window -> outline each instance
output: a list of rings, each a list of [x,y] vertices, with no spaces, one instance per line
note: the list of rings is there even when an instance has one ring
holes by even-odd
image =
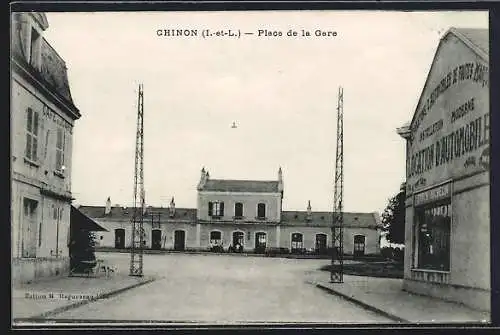
[[[222,241],[222,235],[220,231],[214,231],[210,232],[210,244],[213,245],[220,245]]]
[[[224,203],[222,202],[209,202],[209,216],[215,217],[219,217],[224,216]]]
[[[39,124],[39,113],[34,111],[30,107],[27,110],[27,116],[26,139],[26,145],[25,156],[28,160],[33,161],[37,161],[38,136]]]
[[[36,256],[36,247],[37,243],[36,234],[38,226],[37,223],[37,210],[38,202],[32,199],[24,198],[23,205],[23,214],[22,241],[22,257],[32,258]]]
[[[266,205],[263,203],[259,203],[257,209],[257,217],[260,219],[264,219],[266,216]]]
[[[416,221],[415,230],[416,244],[412,247],[417,249],[415,253],[417,257],[416,262],[417,268],[422,269],[427,269],[445,271],[449,271],[450,267],[450,241],[451,219],[451,204],[448,198],[448,201],[432,204],[428,206],[424,206],[416,209]]]
[[[238,218],[242,218],[243,216],[243,204],[241,203],[235,203],[235,217]]]
[[[65,133],[63,128],[59,127],[57,130],[56,151],[56,171],[62,173],[63,171],[64,162],[65,158],[64,156],[65,152]]]

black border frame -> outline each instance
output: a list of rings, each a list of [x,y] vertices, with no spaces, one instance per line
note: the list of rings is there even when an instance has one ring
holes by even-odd
[[[402,10],[406,11],[419,10],[490,10],[490,129],[499,128],[500,118],[498,111],[500,104],[500,87],[499,83],[500,65],[500,3],[494,1],[461,2],[457,1],[430,1],[426,2],[410,1],[381,1],[285,1],[243,1],[239,2],[221,1],[170,1],[122,1],[118,2],[92,1],[22,1],[10,3],[8,20],[3,21],[8,25],[10,21],[10,12],[16,11],[74,12],[109,11],[215,11],[270,10]],[[491,325],[457,324],[365,325],[297,324],[243,324],[239,326],[209,325],[186,325],[180,326],[167,323],[153,326],[146,323],[139,326],[116,325],[111,328],[83,326],[71,327],[54,324],[53,327],[43,326],[13,326],[9,329],[36,330],[41,333],[64,329],[73,329],[84,332],[94,332],[102,328],[102,333],[115,334],[117,330],[127,330],[133,332],[146,331],[150,332],[167,329],[172,332],[186,332],[186,330],[228,332],[256,331],[268,332],[283,331],[287,334],[293,330],[306,330],[316,333],[328,330],[339,329],[342,333],[352,331],[361,333],[375,331],[402,331],[444,333],[451,331],[493,331],[500,326],[500,238],[500,228],[496,225],[500,219],[500,206],[493,205],[500,203],[500,192],[498,179],[500,138],[494,130],[490,134],[491,198],[491,223],[490,227],[491,249],[491,285],[492,289],[491,310]],[[3,207],[4,249],[4,255],[11,255],[10,229],[6,223],[10,221],[10,179],[5,185],[5,194],[9,205]],[[8,129],[2,133],[6,137],[1,148],[10,153],[10,118],[4,109],[2,125],[7,125]],[[6,161],[6,170],[10,178],[10,160]],[[10,110],[10,89],[5,101],[9,101],[8,109]],[[10,316],[10,299],[8,308]]]

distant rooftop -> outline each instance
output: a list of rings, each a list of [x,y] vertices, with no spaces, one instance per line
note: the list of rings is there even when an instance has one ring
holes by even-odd
[[[275,193],[279,192],[278,185],[278,181],[268,181],[246,180],[228,180],[212,179],[208,179],[202,189],[204,191],[231,192],[246,192],[269,193]]]
[[[92,218],[105,218],[127,220],[131,220],[134,212],[134,207],[111,207],[111,211],[110,214],[105,214],[106,206],[80,206],[78,209],[83,213],[88,216]],[[196,209],[186,208],[175,208],[175,213],[173,217],[170,217],[170,208],[166,207],[146,207],[146,214],[148,215],[152,213],[159,214],[161,218],[167,219],[186,220],[192,221],[196,220]]]
[[[281,218],[282,223],[293,225],[305,225],[309,222],[312,226],[331,226],[333,222],[333,212],[317,212],[311,211],[310,217],[308,211],[283,211]],[[369,213],[343,212],[343,224],[346,226],[355,227],[376,228],[377,225],[377,221],[374,213]]]

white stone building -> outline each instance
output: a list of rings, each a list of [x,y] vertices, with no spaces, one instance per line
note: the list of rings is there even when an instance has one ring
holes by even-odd
[[[72,136],[74,123],[81,116],[74,104],[70,92],[65,62],[43,37],[45,31],[49,26],[45,13],[15,13],[12,17],[11,62],[12,66],[11,77],[11,211],[12,278],[14,282],[27,282],[42,277],[67,273],[69,264],[68,242],[70,225],[71,201]]]

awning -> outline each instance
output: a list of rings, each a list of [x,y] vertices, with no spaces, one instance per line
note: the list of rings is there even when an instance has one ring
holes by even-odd
[[[89,231],[109,231],[84,214],[75,207],[71,205],[71,217],[70,217],[72,229],[84,230]]]

